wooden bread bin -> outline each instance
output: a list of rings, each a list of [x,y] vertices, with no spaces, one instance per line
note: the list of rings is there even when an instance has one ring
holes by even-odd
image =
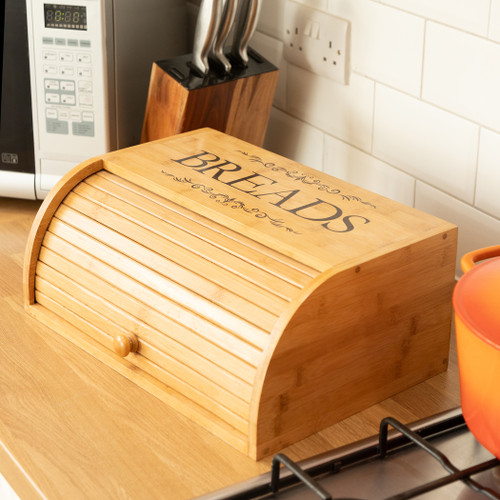
[[[451,294],[454,281],[457,230],[456,226],[211,129],[202,129],[110,153],[88,160],[68,173],[49,194],[37,215],[29,237],[24,269],[25,307],[35,317],[247,455],[258,460],[329,425],[447,369],[451,314]]]

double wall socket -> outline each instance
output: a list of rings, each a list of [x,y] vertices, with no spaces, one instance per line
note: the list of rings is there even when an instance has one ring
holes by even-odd
[[[284,57],[288,62],[343,84],[349,84],[349,64],[350,22],[319,10],[289,0],[286,6],[285,17]]]

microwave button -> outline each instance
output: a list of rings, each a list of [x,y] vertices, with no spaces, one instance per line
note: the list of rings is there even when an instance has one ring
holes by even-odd
[[[89,111],[86,111],[82,113],[82,118],[84,122],[94,122],[94,113]]]
[[[44,86],[46,90],[59,90],[59,80],[53,79],[45,79],[44,82]]]
[[[61,66],[60,70],[60,74],[64,76],[73,76],[74,74],[74,68],[71,66]]]
[[[78,63],[89,64],[91,63],[91,55],[87,53],[82,53],[77,55],[77,61]]]
[[[78,70],[78,76],[86,78],[90,78],[92,76],[92,72],[90,67],[79,67]]]
[[[60,46],[65,46],[66,44],[66,39],[64,38],[55,38],[55,45]]]
[[[56,104],[60,103],[60,98],[59,94],[53,93],[46,93],[45,95],[45,99],[46,103],[51,104]]]
[[[70,52],[61,52],[59,55],[59,60],[62,62],[72,62],[73,60],[73,54]]]
[[[42,44],[49,45],[53,45],[54,43],[54,39],[51,37],[43,37],[42,40]]]
[[[44,73],[48,75],[53,75],[57,74],[57,68],[56,66],[48,65],[44,65]]]
[[[50,51],[46,50],[48,51],[43,51],[43,59],[46,61],[56,61],[57,59],[57,53],[53,51]]]
[[[91,41],[89,40],[80,40],[80,47],[85,48],[90,48],[91,46]]]
[[[61,97],[61,102],[62,104],[71,105],[75,105],[75,96],[71,94],[62,94]]]
[[[61,80],[60,85],[60,87],[62,91],[73,92],[75,91],[75,85],[74,81],[68,80]]]
[[[76,39],[68,39],[67,41],[67,45],[71,47],[78,47],[78,40]]]
[[[70,116],[71,120],[77,122],[81,121],[82,117],[82,115],[80,111],[71,111]]]
[[[69,111],[65,109],[62,109],[58,111],[58,116],[59,120],[64,121],[68,121],[70,116]]]
[[[46,118],[49,119],[57,119],[58,115],[57,110],[53,108],[47,108],[46,111]]]

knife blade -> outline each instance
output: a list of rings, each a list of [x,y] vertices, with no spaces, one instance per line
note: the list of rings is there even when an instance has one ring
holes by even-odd
[[[222,10],[222,4],[223,0],[201,0],[195,32],[191,65],[194,70],[204,76],[208,74],[210,68],[208,58],[210,50],[215,40]]]
[[[240,4],[239,9],[235,23],[235,29],[233,43],[231,50],[231,59],[237,63],[237,64],[245,67],[248,66],[248,46],[257,26],[262,0],[240,0]]]
[[[231,64],[230,62],[224,53],[224,45],[227,39],[233,24],[236,14],[238,2],[240,0],[224,0],[223,10],[211,56],[223,69],[226,73],[230,73],[231,69]]]

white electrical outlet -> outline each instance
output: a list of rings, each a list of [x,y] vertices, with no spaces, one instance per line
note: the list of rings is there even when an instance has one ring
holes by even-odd
[[[289,0],[286,7],[285,18],[284,56],[287,61],[319,75],[347,85],[349,81],[349,56],[350,22],[316,9]]]

